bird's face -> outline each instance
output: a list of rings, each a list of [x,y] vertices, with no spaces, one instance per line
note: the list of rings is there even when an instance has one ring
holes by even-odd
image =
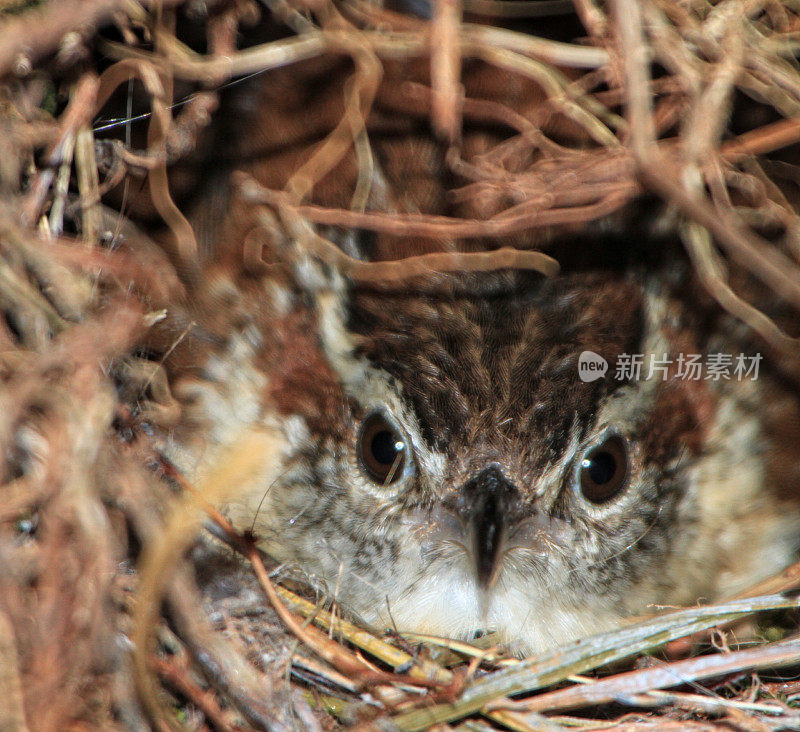
[[[761,500],[765,481],[755,382],[680,379],[674,371],[647,378],[647,356],[675,359],[677,350],[702,352],[709,344],[687,328],[667,298],[628,277],[583,273],[548,280],[535,275],[494,274],[447,280],[419,291],[342,288],[316,296],[312,319],[288,312],[266,363],[267,407],[286,438],[281,461],[267,483],[257,486],[241,517],[274,556],[311,576],[344,606],[374,625],[468,638],[478,631],[498,630],[522,650],[537,650],[612,626],[651,603],[692,602],[776,568],[789,557],[788,533],[775,515],[755,526],[741,518],[743,506]],[[609,363],[605,377],[586,382],[579,378],[578,358],[586,350],[602,356]],[[740,560],[737,577],[725,575],[730,544],[750,540],[752,560]],[[639,380],[618,372],[622,354],[644,354],[646,363]]]

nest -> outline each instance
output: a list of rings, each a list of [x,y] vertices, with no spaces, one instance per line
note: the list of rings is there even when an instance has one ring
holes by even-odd
[[[274,94],[304,93],[304,70],[316,62],[340,69],[322,95],[337,99],[320,114],[321,135],[304,145],[295,120],[283,120],[303,154],[282,162],[283,177],[270,188],[242,172],[229,181],[239,206],[258,211],[262,229],[364,282],[400,281],[429,270],[558,269],[558,252],[545,251],[552,234],[612,222],[644,195],[662,202],[710,296],[759,336],[791,378],[799,375],[796,325],[800,303],[800,231],[797,154],[800,140],[800,13],[789,0],[719,2],[550,0],[445,0],[387,3],[351,0],[0,0],[0,253],[0,441],[3,459],[0,497],[0,730],[83,728],[318,729],[353,725],[409,731],[450,724],[465,729],[787,729],[800,727],[800,646],[796,629],[798,567],[726,604],[672,611],[531,659],[508,659],[486,638],[472,644],[385,635],[346,622],[335,609],[275,582],[249,538],[236,532],[213,507],[263,446],[240,444],[203,486],[191,486],[149,442],[147,423],[174,424],[180,415],[160,360],[147,358],[149,338],[172,305],[195,292],[210,259],[183,205],[196,150],[221,123],[214,113],[236,83],[255,74],[281,80]],[[452,173],[469,182],[450,193],[448,214],[422,207],[412,215],[366,207],[374,176],[369,132],[379,106],[431,129]],[[387,250],[379,262],[354,260],[329,232],[355,228],[375,233]],[[741,271],[781,301],[781,320],[736,288]],[[239,255],[254,273],[265,267],[263,239],[245,234]],[[732,631],[768,610],[757,644],[738,646]],[[467,126],[486,125],[505,132],[470,154]],[[419,241],[418,252],[401,260],[391,256],[392,236]],[[353,158],[347,185],[324,194],[348,154]]]

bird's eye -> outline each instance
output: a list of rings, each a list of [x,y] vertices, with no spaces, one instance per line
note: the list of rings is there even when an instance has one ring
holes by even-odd
[[[408,449],[405,438],[400,430],[381,413],[376,413],[367,417],[360,428],[357,444],[357,455],[361,465],[371,480],[380,485],[390,485],[401,477],[406,462]]]
[[[609,437],[600,444],[593,447],[584,454],[579,465],[579,484],[580,490],[585,499],[594,504],[601,504],[611,499],[624,489],[627,483],[629,473],[628,464],[628,453],[625,441],[621,436],[615,434]]]

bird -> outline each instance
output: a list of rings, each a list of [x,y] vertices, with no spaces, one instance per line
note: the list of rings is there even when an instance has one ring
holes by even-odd
[[[182,317],[162,321],[163,359],[181,418],[161,435],[162,449],[190,478],[206,476],[225,451],[255,429],[269,433],[273,447],[261,468],[235,489],[224,509],[236,526],[251,533],[266,553],[368,626],[463,639],[494,631],[518,655],[538,652],[622,625],[628,618],[655,610],[730,597],[790,564],[800,548],[800,410],[797,388],[761,355],[757,341],[702,290],[685,256],[630,221],[607,227],[595,236],[569,234],[547,241],[562,265],[558,276],[512,269],[478,272],[430,272],[407,281],[361,282],[287,241],[267,241],[258,267],[241,258],[242,242],[264,240],[264,209],[248,208],[227,188],[229,170],[222,165],[206,181],[215,192],[194,207],[193,221],[214,250],[193,304]],[[445,153],[421,126],[382,120],[386,135],[373,134],[375,182],[370,205],[402,213],[446,206]],[[290,145],[269,140],[279,126],[261,121],[251,136],[230,136],[241,148],[229,159],[267,186],[278,187],[279,172],[299,159]],[[367,262],[429,252],[436,242],[320,228],[344,253]],[[242,114],[226,117],[238,124],[249,114],[281,115],[280,103],[303,107],[305,100],[278,100],[274,78],[262,98],[242,91]],[[314,190],[317,202],[340,207],[358,166],[351,158]]]
[[[238,489],[225,509],[237,527],[251,532],[267,555],[302,574],[309,583],[369,626],[465,639],[495,631],[518,653],[536,652],[618,626],[627,618],[666,605],[687,605],[731,596],[791,563],[799,545],[797,448],[800,417],[795,391],[778,388],[766,365],[754,376],[760,353],[733,354],[736,329],[723,314],[712,320],[672,287],[666,274],[628,266],[613,270],[580,265],[549,278],[537,272],[432,273],[407,283],[357,283],[309,256],[281,275],[219,273],[210,279],[208,301],[216,303],[199,340],[214,346],[180,356],[192,365],[174,371],[171,387],[183,417],[164,439],[165,452],[190,476],[203,476],[226,449],[254,429],[267,430],[275,443],[269,460]],[[587,355],[606,367],[599,378],[584,377],[580,366]],[[703,359],[707,373],[680,374],[683,359]],[[727,376],[713,370],[714,353],[728,358]],[[643,366],[638,374],[628,367],[637,355]],[[750,374],[734,370],[746,358]]]

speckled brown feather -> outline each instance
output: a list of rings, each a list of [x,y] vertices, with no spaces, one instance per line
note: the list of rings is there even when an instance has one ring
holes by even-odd
[[[445,280],[437,291],[419,294],[410,289],[388,292],[353,291],[348,326],[360,336],[359,353],[401,382],[424,427],[426,438],[439,449],[473,431],[492,434],[480,426],[502,425],[502,439],[540,441],[549,436],[551,454],[561,451],[575,415],[585,414],[590,419],[597,401],[620,384],[584,383],[576,380],[578,354],[589,349],[601,355],[614,367],[619,352],[637,352],[641,331],[640,290],[624,279],[594,274],[578,274],[548,281],[538,274],[502,274]],[[559,394],[558,409],[551,402],[550,395]]]

